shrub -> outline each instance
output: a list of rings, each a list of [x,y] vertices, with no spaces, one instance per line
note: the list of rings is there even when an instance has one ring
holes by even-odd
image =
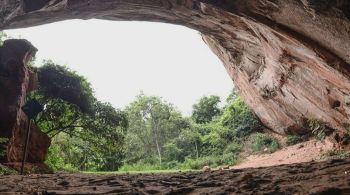
[[[217,167],[217,166],[221,165],[221,157],[219,156],[204,156],[206,157],[197,158],[199,159],[186,158],[185,162],[182,164],[182,168],[185,169],[201,169],[205,166],[213,167]]]
[[[6,152],[5,147],[2,147],[1,145],[5,144],[9,141],[8,140],[7,138],[0,137],[0,149],[1,149],[0,152],[0,157],[4,156]]]
[[[321,140],[325,139],[328,133],[329,134],[333,130],[329,128],[326,123],[317,119],[308,119],[307,121],[307,125],[308,129],[310,129],[312,134],[313,134],[316,139]]]
[[[247,136],[258,129],[260,127],[260,123],[258,119],[255,117],[251,111],[246,105],[241,97],[237,97],[229,106],[225,108],[224,112],[221,118],[221,122],[222,126],[227,127],[226,131],[221,132],[221,137],[227,140],[228,141],[232,141],[236,138],[241,138]]]
[[[162,164],[162,168],[167,169],[165,170],[178,169],[180,165],[178,161],[169,161],[171,162],[166,162]]]
[[[303,138],[301,136],[297,135],[290,135],[288,136],[287,137],[286,144],[289,146],[294,145],[303,141]]]
[[[233,152],[233,150],[228,149],[221,155],[215,155],[202,157],[197,159],[187,158],[186,158],[185,162],[181,164],[181,168],[184,169],[192,169],[196,170],[201,169],[205,166],[208,166],[212,168],[215,168],[222,165],[233,165],[237,163],[238,157],[238,152]]]
[[[0,175],[6,175],[17,174],[17,172],[16,171],[12,169],[7,167],[0,164]]]
[[[52,170],[56,171],[57,170],[63,169],[65,165],[64,166],[64,161],[61,155],[61,150],[57,145],[53,144],[54,145],[51,145],[49,149],[47,158],[45,162],[45,164],[49,166]]]
[[[230,143],[226,148],[225,147],[224,154],[227,153],[232,153],[237,154],[241,151],[242,147],[241,145],[235,142]]]
[[[343,159],[350,158],[350,151],[344,150],[330,150],[326,151],[320,155],[320,159],[326,160],[327,159]]]
[[[278,144],[277,140],[265,134],[261,133],[254,133],[256,134],[252,134],[249,139],[250,150],[254,153],[265,152],[271,153],[275,151],[279,148],[279,144]]]
[[[129,165],[125,165],[120,168],[119,171],[125,172],[136,171],[149,171],[160,170],[164,170],[164,168],[158,164],[147,164],[137,163],[135,164]]]

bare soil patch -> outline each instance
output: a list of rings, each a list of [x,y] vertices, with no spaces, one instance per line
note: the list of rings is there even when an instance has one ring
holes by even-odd
[[[321,154],[325,151],[334,149],[335,147],[333,143],[327,139],[323,141],[314,140],[303,142],[295,145],[282,148],[282,149],[270,154],[262,154],[252,155],[245,158],[240,164],[230,167],[237,169],[246,168],[261,167],[274,166],[282,164],[289,164],[305,162],[313,161],[318,159]]]

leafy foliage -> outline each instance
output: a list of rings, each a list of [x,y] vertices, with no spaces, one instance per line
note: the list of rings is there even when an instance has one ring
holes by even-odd
[[[49,167],[55,171],[60,169],[64,167],[64,160],[61,155],[60,153],[60,149],[58,145],[54,144],[50,146],[47,159],[46,158],[45,164],[49,166]]]
[[[8,138],[0,137],[0,146],[3,144],[6,144],[8,142]],[[6,153],[5,149],[4,151],[3,148],[4,147],[0,147],[1,151],[0,149],[0,157],[4,156]]]
[[[0,163],[0,176],[3,175],[8,175],[17,174],[17,171],[10,168],[2,165]]]
[[[222,126],[227,127],[227,131],[223,132],[221,136],[225,138],[228,141],[233,141],[235,137],[236,138],[242,138],[246,136],[247,136],[253,132],[258,131],[261,126],[261,125],[259,121],[253,114],[250,109],[246,106],[242,98],[238,96],[230,105],[225,108],[223,115],[220,120],[221,120],[221,122]]]
[[[85,78],[70,70],[66,67],[55,64],[51,61],[46,61],[44,65],[38,69],[38,78],[40,85],[39,93],[42,94],[45,99],[59,99],[70,103],[78,107],[84,113],[91,113],[92,109],[92,105],[95,100],[93,96],[93,92],[90,85]]]
[[[186,122],[176,110],[171,105],[157,97],[151,96],[145,96],[141,93],[126,109],[130,122],[130,126],[128,131],[126,153],[126,163],[135,163],[142,161],[145,163],[154,163],[155,159],[161,166],[165,154],[167,157],[175,155],[174,151],[170,152],[169,148],[175,149],[174,144],[166,143],[174,137],[180,134],[181,129],[187,126]]]
[[[311,131],[311,133],[317,138],[315,139],[321,140],[325,139],[326,135],[333,131],[331,130],[333,129],[328,128],[326,123],[323,122],[319,120],[315,119],[308,119],[307,122],[307,126]]]
[[[205,121],[201,120],[197,120],[199,115],[194,114],[191,118],[184,118],[169,104],[156,97],[150,96],[145,96],[142,94],[126,108],[130,124],[126,141],[127,145],[125,163],[121,170],[136,171],[147,169],[200,169],[204,166],[209,166],[214,167],[225,164],[235,164],[239,158],[239,154],[243,149],[242,145],[248,135],[257,130],[259,125],[258,121],[237,94],[231,94],[232,98],[228,100],[223,113],[220,109],[215,116]],[[154,131],[155,123],[152,121],[159,121],[158,138],[159,149],[161,156],[158,152]],[[158,115],[152,115],[150,111],[157,111]],[[197,107],[207,107],[196,103]],[[208,100],[206,96],[200,100]],[[163,161],[160,164],[160,160],[160,155]]]
[[[288,136],[287,137],[286,144],[289,146],[294,145],[303,141],[303,138],[301,136],[297,135],[290,135]]]
[[[259,153],[263,152],[266,153],[271,153],[275,151],[279,148],[279,144],[278,144],[277,140],[265,134],[261,133],[254,133],[256,134],[252,134],[249,139],[250,139],[250,148],[253,153]]]
[[[321,154],[320,158],[323,160],[334,159],[346,159],[350,157],[350,151],[346,150],[328,150]]]
[[[197,123],[207,123],[213,120],[213,118],[219,115],[220,113],[221,112],[218,104],[220,103],[220,97],[216,96],[205,96],[201,98],[198,103],[193,105],[193,111],[192,116],[193,120]]]
[[[50,61],[46,61],[42,67],[37,68],[38,76],[40,87],[30,98],[35,98],[43,105],[45,105],[45,109],[35,120],[36,122],[43,131],[52,137],[56,137],[58,134],[63,133],[71,137],[75,137],[75,141],[76,147],[81,148],[75,154],[80,160],[68,158],[62,158],[70,161],[63,163],[59,156],[64,156],[61,151],[67,151],[72,148],[62,149],[64,142],[53,142],[58,145],[51,147],[47,162],[54,169],[58,169],[67,166],[79,168],[83,170],[93,167],[98,170],[108,170],[113,168],[115,170],[120,167],[123,155],[121,151],[124,145],[126,131],[128,126],[127,116],[123,111],[114,109],[109,103],[104,103],[97,100],[94,96],[89,82],[83,77],[63,66],[57,65]],[[84,160],[84,152],[89,152],[94,155],[95,159],[88,161]],[[91,163],[94,160],[94,166],[90,166],[86,163]]]
[[[64,100],[48,98],[46,104],[47,108],[41,117],[47,117],[42,124],[47,129],[55,129],[48,133],[54,136],[57,132],[65,132],[54,137],[54,142],[59,148],[50,148],[50,155],[54,153],[53,158],[49,157],[48,162],[57,169],[75,168],[79,170],[99,171],[104,170],[113,170],[130,171],[187,169],[200,169],[204,166],[216,167],[222,165],[233,165],[240,159],[239,154],[244,150],[243,145],[251,134],[259,129],[259,122],[246,106],[238,94],[232,94],[223,110],[218,107],[219,99],[204,97],[197,105],[198,110],[217,110],[214,115],[198,112],[188,119],[184,117],[169,103],[158,97],[141,94],[132,101],[121,114],[108,105],[95,101],[92,108],[94,114],[82,113],[78,106]],[[256,138],[258,150],[263,150],[267,147],[272,151],[276,148],[274,140],[270,141],[262,135]],[[117,133],[111,129],[117,126]],[[210,105],[209,108],[202,105]],[[128,131],[122,131],[128,127]],[[115,139],[115,143],[110,142]],[[196,117],[201,115],[205,117]],[[65,129],[60,131],[56,129]]]

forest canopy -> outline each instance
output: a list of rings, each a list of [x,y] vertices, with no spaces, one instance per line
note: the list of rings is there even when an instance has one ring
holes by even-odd
[[[35,98],[46,108],[35,120],[42,130],[54,139],[46,163],[54,169],[67,169],[91,171],[142,170],[149,169],[153,170],[170,169],[199,169],[205,166],[217,166],[227,164],[234,164],[238,161],[240,153],[245,150],[244,145],[249,137],[261,139],[261,136],[251,135],[261,130],[261,124],[239,96],[236,90],[233,90],[226,101],[223,107],[218,106],[221,101],[218,96],[204,96],[194,103],[192,116],[186,117],[182,115],[175,106],[159,97],[140,94],[123,110],[116,109],[108,103],[103,103],[96,99],[90,84],[87,79],[66,67],[56,64],[51,61],[45,61],[42,66],[35,68],[38,74],[40,88],[31,94],[30,98]],[[264,150],[269,145],[263,145],[253,151]],[[277,146],[273,145],[274,148],[268,151],[274,151]]]
[[[118,167],[123,157],[123,147],[125,143],[125,138],[128,125],[128,120],[125,112],[114,108],[111,104],[98,101],[94,96],[90,83],[83,77],[64,66],[56,64],[51,61],[45,61],[43,65],[35,70],[38,75],[39,85],[39,89],[31,94],[30,98],[34,98],[44,105],[45,109],[35,120],[39,127],[53,139],[53,143],[47,163],[51,164],[55,168],[59,168],[65,164],[80,169],[86,169],[107,170]],[[69,151],[75,148],[74,155],[61,154],[51,155],[55,152],[64,151]],[[63,150],[64,144],[60,146],[56,143],[61,143],[67,141],[66,145],[71,147]],[[55,161],[64,162],[59,165],[55,164]]]

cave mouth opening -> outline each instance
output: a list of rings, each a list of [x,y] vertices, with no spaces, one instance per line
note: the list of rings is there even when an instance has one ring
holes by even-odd
[[[28,39],[38,50],[34,66],[41,66],[44,60],[51,60],[55,63],[63,64],[87,78],[92,84],[98,97],[103,101],[110,102],[116,107],[124,107],[119,103],[114,103],[119,99],[126,100],[122,104],[128,105],[142,90],[147,95],[165,96],[166,101],[174,104],[184,116],[190,116],[193,104],[204,95],[218,95],[224,101],[232,90],[233,84],[222,63],[204,42],[198,32],[185,27],[161,23],[139,22],[121,22],[94,20],[85,21],[77,20],[70,20],[41,26],[4,31],[10,37]],[[70,139],[66,137],[57,139]],[[122,90],[130,90],[125,92]]]
[[[307,118],[322,119],[336,129],[346,130],[342,123],[349,120],[348,115],[342,113],[342,107],[347,104],[340,99],[332,106],[324,106],[322,102],[328,102],[327,97],[324,97],[322,88],[327,85],[335,91],[335,97],[343,95],[340,89],[349,89],[349,75],[343,67],[349,63],[349,44],[338,44],[349,42],[348,30],[349,24],[347,18],[341,13],[342,9],[334,12],[333,8],[343,7],[346,13],[349,4],[345,1],[334,1],[328,16],[316,10],[305,1],[299,2],[279,0],[267,3],[263,1],[219,1],[205,0],[161,1],[146,0],[142,2],[138,0],[122,1],[91,1],[57,0],[53,1],[45,0],[29,1],[5,1],[2,11],[5,17],[0,19],[0,28],[12,28],[32,26],[75,18],[84,19],[98,18],[112,20],[153,21],[180,24],[200,31],[204,40],[223,62],[230,76],[240,90],[244,99],[265,125],[282,135],[286,135],[286,130],[298,124],[307,112]],[[309,86],[304,84],[308,77],[314,78],[310,86],[322,86],[310,90]],[[272,93],[268,97],[264,96],[266,89]],[[293,75],[301,75],[300,79],[292,79]],[[321,97],[322,101],[309,101]],[[299,99],[300,103],[289,103]],[[311,106],[318,109],[306,109]],[[298,89],[291,86],[301,86]],[[285,84],[289,85],[284,90]],[[333,66],[333,62],[339,66]],[[297,12],[299,14],[288,14]],[[305,94],[300,92],[310,92]]]
[[[192,104],[203,95],[215,94],[224,99],[228,96],[233,86],[232,81],[218,57],[212,52],[202,39],[199,32],[182,26],[156,22],[122,22],[92,19],[93,20],[69,20],[38,26],[3,31],[11,37],[28,39],[39,50],[36,55],[35,66],[40,66],[44,60],[51,60],[56,63],[65,65],[92,80],[92,85],[98,97],[110,102],[116,107],[124,107],[137,95],[142,91],[147,94],[162,96],[167,100],[177,105],[183,114],[187,115],[191,113]],[[118,96],[112,96],[111,89],[120,89],[118,93],[124,95]],[[115,101],[119,98],[120,102]]]

